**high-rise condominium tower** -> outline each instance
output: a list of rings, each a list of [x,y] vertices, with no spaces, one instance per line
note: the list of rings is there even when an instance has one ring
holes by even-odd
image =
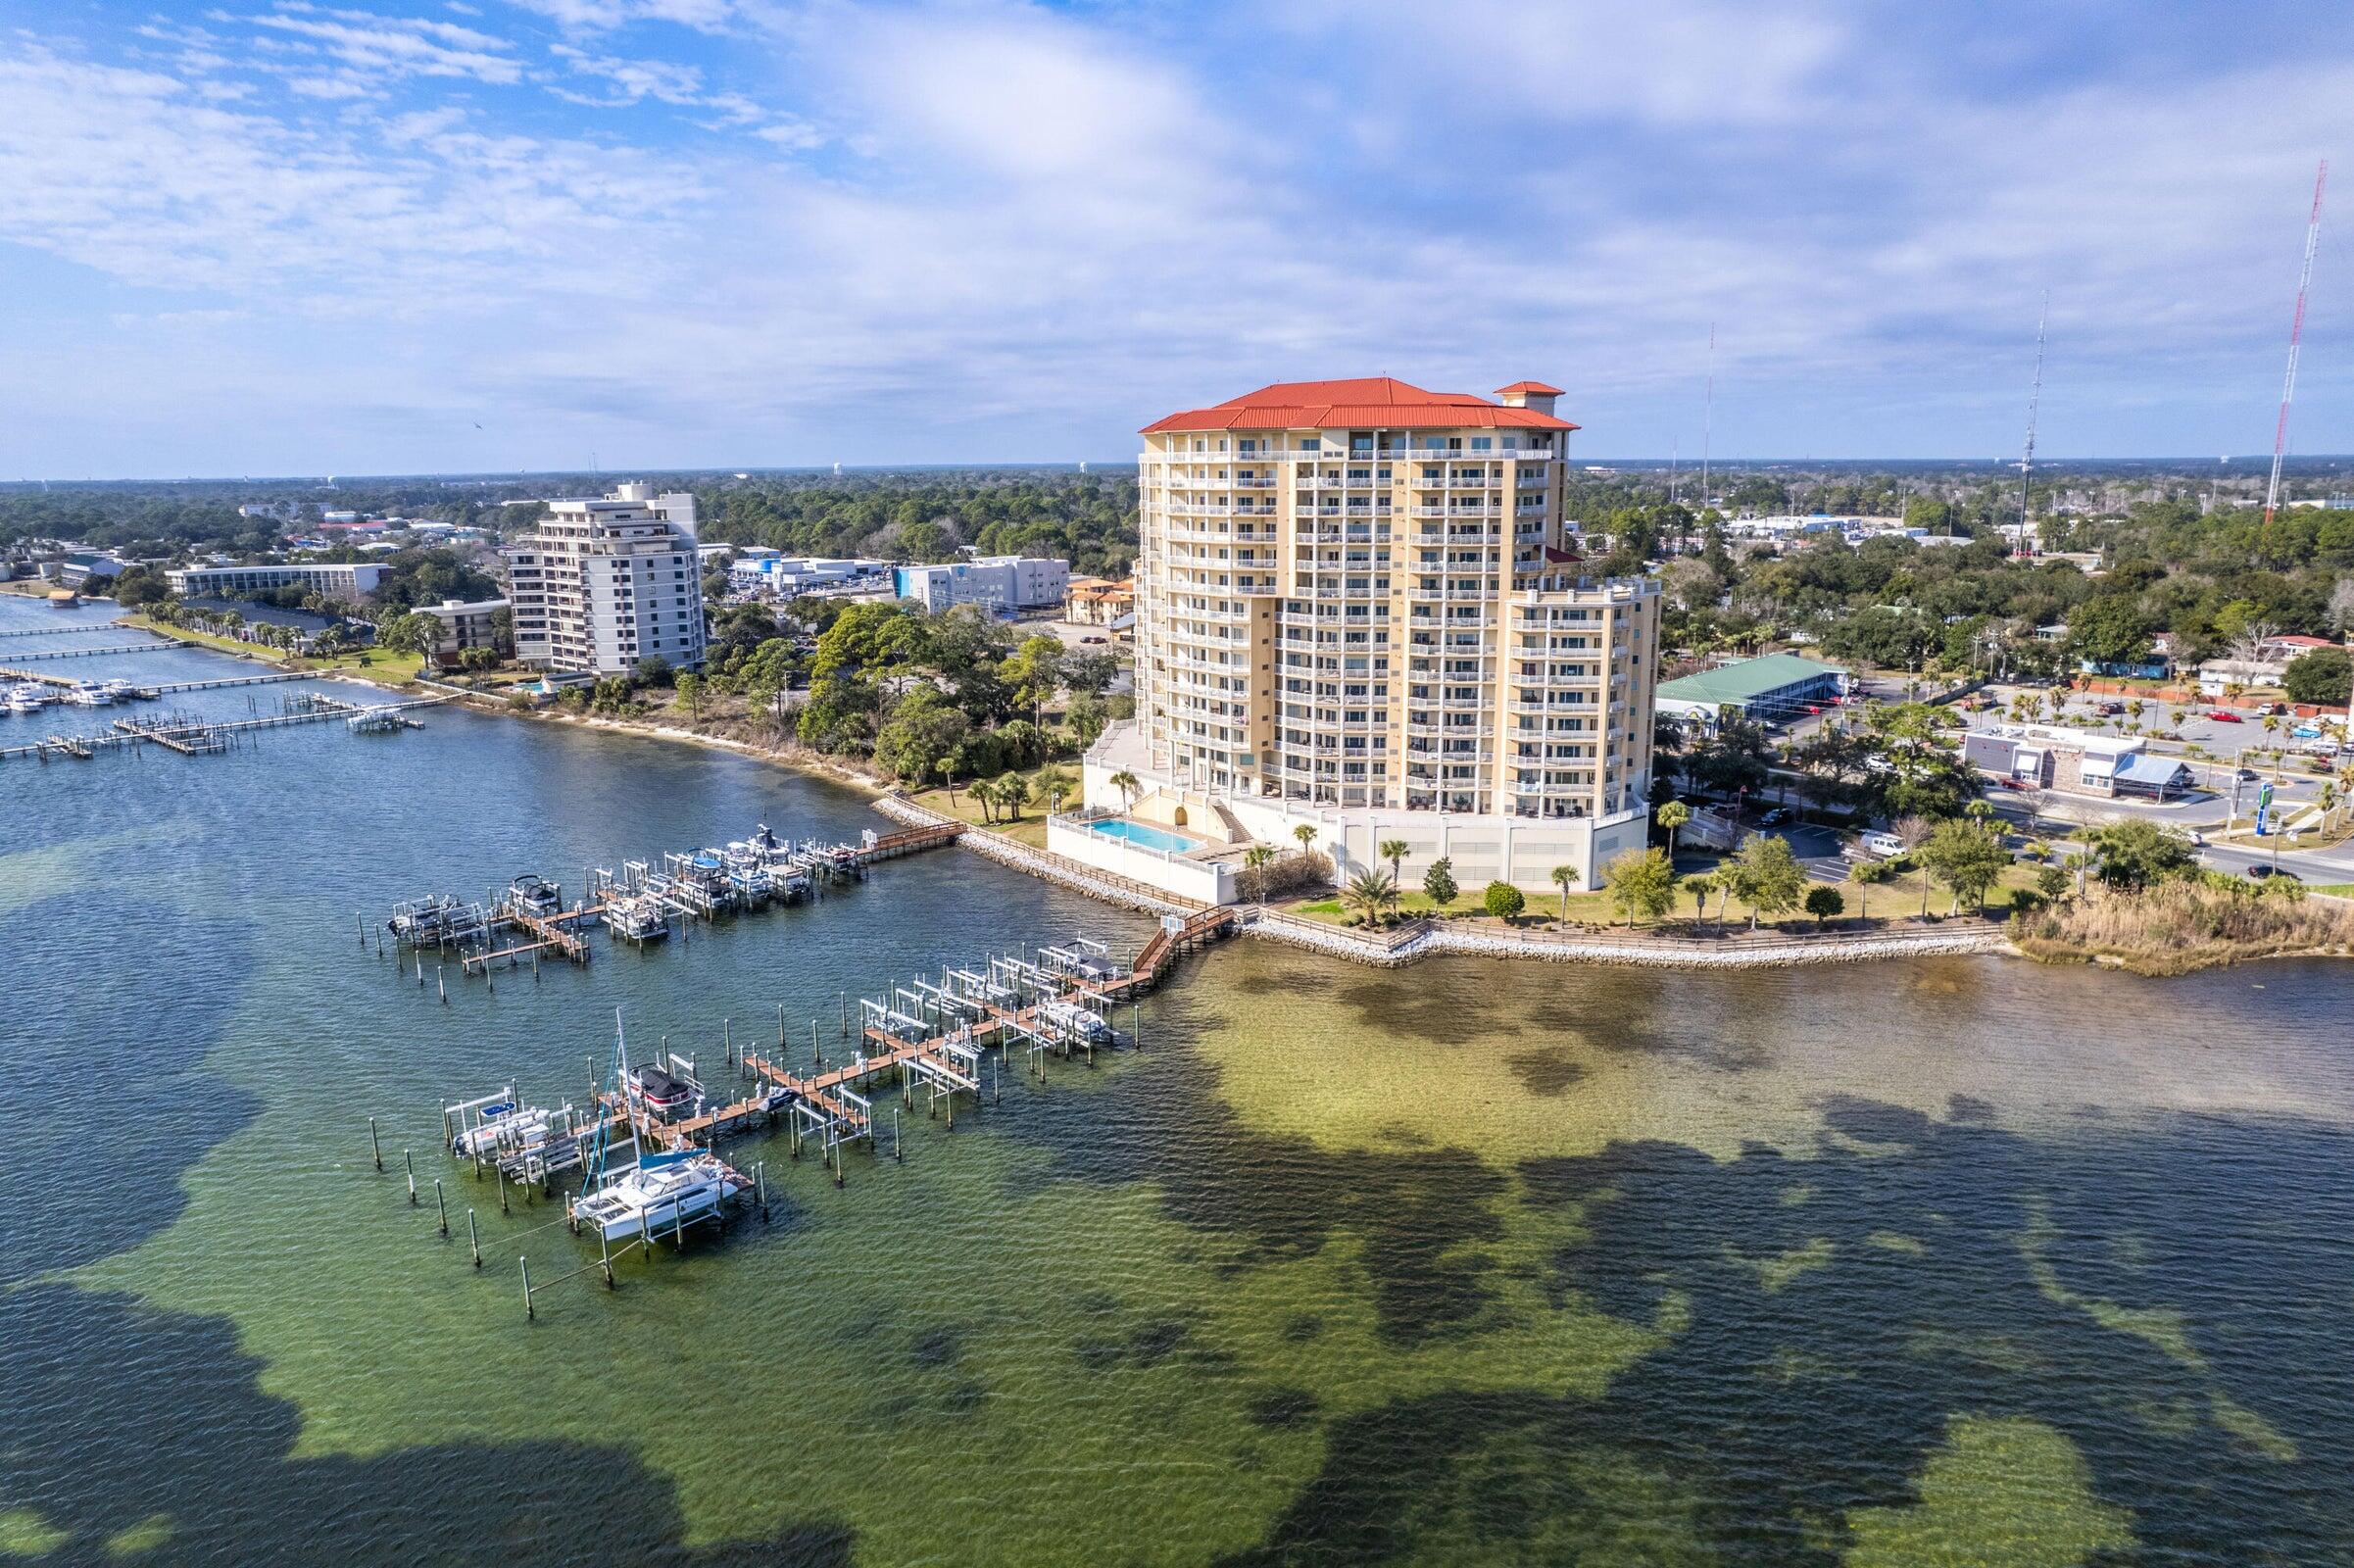
[[[1189,799],[1247,837],[1273,838],[1283,816],[1314,821],[1343,860],[1377,861],[1376,841],[1391,835],[1442,847],[1465,872],[1541,886],[1565,858],[1592,887],[1597,860],[1643,838],[1659,597],[1651,580],[1582,577],[1564,512],[1564,458],[1572,424],[1553,414],[1557,388],[1524,380],[1489,399],[1374,378],[1280,384],[1157,420],[1143,431],[1141,548],[1137,568],[1137,720],[1096,750],[1174,804]]]
[[[646,484],[625,484],[604,499],[551,501],[549,514],[533,533],[505,549],[516,657],[524,662],[559,671],[606,674],[627,671],[645,658],[659,657],[678,670],[700,667],[706,644],[693,496],[683,493],[654,494]]]

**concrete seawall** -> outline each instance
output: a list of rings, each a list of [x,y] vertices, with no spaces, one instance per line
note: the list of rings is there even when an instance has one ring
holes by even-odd
[[[1661,938],[1594,939],[1426,926],[1395,944],[1267,910],[1245,920],[1246,933],[1379,967],[1398,967],[1441,955],[1464,955],[1624,966],[1687,968],[1756,968],[2014,952],[2001,928],[1981,926],[1955,930],[1831,935],[1743,943],[1736,939],[1717,942]]]
[[[1180,903],[1143,885],[1130,882],[982,828],[969,827],[957,842],[963,847],[1005,865],[1093,898],[1140,912],[1185,916],[1198,912],[1198,906]],[[893,796],[885,796],[872,803],[879,813],[910,825],[926,825],[957,819]]]

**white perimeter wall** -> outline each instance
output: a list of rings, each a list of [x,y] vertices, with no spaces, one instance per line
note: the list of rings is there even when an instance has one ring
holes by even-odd
[[[1047,849],[1053,853],[1178,896],[1209,904],[1234,903],[1236,893],[1232,866],[1197,860],[1139,846],[1093,831],[1057,816],[1049,820]]]
[[[1579,890],[1602,886],[1601,868],[1616,855],[1648,843],[1648,808],[1605,817],[1554,819],[1398,810],[1315,813],[1280,801],[1245,796],[1219,796],[1215,798],[1252,839],[1289,851],[1297,846],[1293,829],[1302,821],[1316,828],[1316,848],[1335,857],[1340,880],[1367,867],[1389,867],[1378,847],[1391,838],[1407,843],[1402,878],[1407,889],[1418,887],[1424,870],[1439,857],[1450,857],[1457,886],[1472,889],[1499,879],[1532,892],[1555,893],[1550,871],[1563,863],[1579,868]],[[1117,811],[1123,798],[1107,781],[1117,767],[1088,763],[1084,769],[1083,792],[1087,806]],[[1192,831],[1211,830],[1218,819],[1204,797],[1191,790],[1181,792]],[[1138,772],[1150,794],[1157,782]]]

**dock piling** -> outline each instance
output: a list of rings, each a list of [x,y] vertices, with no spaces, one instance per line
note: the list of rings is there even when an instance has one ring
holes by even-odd
[[[437,982],[442,1004],[446,1006],[448,1003],[446,984],[446,964],[438,964],[437,969]]]
[[[404,1159],[407,1181],[409,1200],[412,1206],[418,1205],[419,1200],[414,1170],[413,1161],[409,1151],[404,1150]]]
[[[446,1239],[449,1234],[449,1225],[447,1215],[446,1200],[441,1180],[436,1177],[434,1184],[436,1195],[440,1236]]]
[[[523,1295],[526,1310],[527,1322],[535,1317],[532,1298],[532,1289],[529,1279],[527,1257],[517,1257],[521,1268]]]
[[[368,1118],[371,1150],[371,1157],[376,1171],[380,1173],[384,1170],[376,1120],[373,1116]]]
[[[472,1266],[478,1270],[481,1266],[481,1255],[474,1210],[469,1205],[467,1212],[469,1235],[469,1242],[472,1257]]]

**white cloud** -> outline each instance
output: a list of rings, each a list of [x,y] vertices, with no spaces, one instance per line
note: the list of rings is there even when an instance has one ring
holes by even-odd
[[[521,68],[502,40],[472,28],[426,19],[385,17],[351,10],[321,10],[306,4],[289,3],[272,12],[235,16],[218,12],[210,14],[217,22],[237,23],[285,34],[357,71],[387,76],[420,75],[475,78],[484,82],[511,83],[520,79]]]
[[[633,104],[650,97],[672,105],[692,105],[705,102],[702,71],[689,64],[640,58],[622,58],[591,54],[560,43],[550,52],[566,62],[573,73],[601,78],[610,85],[607,97],[586,101],[603,106]]]
[[[517,8],[546,17],[575,33],[610,31],[639,22],[661,22],[705,31],[723,31],[745,21],[748,7],[737,0],[508,0]]]
[[[0,61],[0,237],[186,300],[181,332],[236,337],[239,395],[317,424],[319,343],[368,371],[348,392],[383,429],[435,428],[449,406],[497,407],[510,426],[638,436],[662,461],[1024,456],[1118,451],[1151,416],[1280,376],[1383,372],[1475,390],[1527,373],[1563,383],[1595,450],[1696,445],[1700,360],[1709,322],[1722,323],[1718,451],[1830,420],[1817,452],[1874,442],[1946,451],[2015,442],[2036,291],[2054,286],[2053,384],[2126,403],[2156,382],[2209,397],[2256,342],[2272,380],[2311,157],[2354,93],[2354,65],[2322,52],[2278,69],[2214,69],[2165,92],[2078,74],[1979,94],[1930,91],[1918,61],[1870,61],[1832,12],[1610,5],[1532,12],[1472,0],[1444,14],[1394,8],[1079,15],[997,0],[870,7],[823,0],[760,32],[740,4],[526,0],[569,36],[523,46],[472,25],[293,5],[147,31],[136,68],[37,49]],[[187,387],[185,351],[135,368],[137,310],[102,373]],[[331,111],[285,97],[297,79],[353,95]],[[269,102],[206,100],[256,80]],[[419,449],[408,466],[467,458]]]

